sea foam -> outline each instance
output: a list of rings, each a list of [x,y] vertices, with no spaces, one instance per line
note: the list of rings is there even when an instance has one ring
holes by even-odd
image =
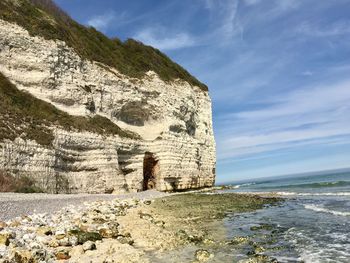
[[[344,212],[338,211],[327,209],[321,206],[319,206],[312,204],[306,204],[304,205],[305,209],[307,209],[312,210],[318,212],[328,213],[339,216],[350,216],[350,212]]]

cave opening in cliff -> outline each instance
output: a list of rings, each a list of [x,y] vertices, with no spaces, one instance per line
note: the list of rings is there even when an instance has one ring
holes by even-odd
[[[159,170],[159,165],[158,160],[156,160],[153,153],[147,152],[146,152],[144,157],[143,168],[143,190],[155,189],[156,187],[157,177]]]

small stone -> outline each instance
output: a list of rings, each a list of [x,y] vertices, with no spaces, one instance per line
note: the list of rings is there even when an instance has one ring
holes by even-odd
[[[250,230],[253,231],[266,230],[268,231],[273,229],[273,226],[268,224],[261,224],[258,226],[254,226],[250,227]]]
[[[230,242],[229,240],[228,244],[233,245],[239,245],[244,244],[248,242],[249,242],[249,237],[245,236],[238,236],[234,237]]]
[[[96,248],[96,244],[95,243],[91,241],[89,241],[85,242],[82,246],[84,251],[93,250],[97,249]]]
[[[1,233],[0,236],[0,245],[3,245],[8,246],[10,243],[10,234],[8,233]]]
[[[254,256],[260,263],[260,261],[263,262],[268,262],[266,261],[271,260],[273,259],[269,257],[269,256],[261,254],[255,254]]]
[[[38,235],[52,235],[53,233],[52,234],[52,229],[49,227],[39,227],[36,232]]]
[[[23,240],[26,242],[32,242],[36,237],[35,233],[28,233],[23,235]]]
[[[7,227],[7,224],[5,222],[1,221],[0,222],[0,231]]]
[[[195,252],[195,258],[200,262],[206,262],[210,259],[214,257],[215,256],[208,251],[203,249],[200,249]]]
[[[63,246],[68,247],[66,246],[71,246],[71,245],[70,241],[68,237],[64,237],[64,238],[58,240],[58,242],[59,246]]]
[[[72,236],[78,237],[77,238],[78,245],[79,244],[83,244],[87,241],[93,241],[102,240],[102,237],[100,233],[96,232],[86,232],[79,230],[72,230],[68,233]]]
[[[204,239],[203,242],[203,244],[210,245],[214,244],[215,242],[211,239]]]
[[[55,235],[56,239],[60,240],[61,239],[62,239],[66,236],[65,231],[61,230],[59,230],[55,232]]]
[[[165,222],[161,220],[157,221],[155,221],[154,224],[160,227],[163,227],[164,229],[165,223]]]
[[[97,216],[93,216],[92,219],[94,223],[98,224],[102,224],[106,222],[107,220],[103,217],[105,216],[99,215],[95,215]]]
[[[31,242],[29,245],[29,246],[31,250],[36,249],[41,249],[42,247],[39,243],[35,242]]]
[[[77,246],[78,244],[78,238],[75,236],[71,236],[73,237],[69,237],[69,241],[72,246]]]
[[[59,249],[61,250],[58,250],[55,254],[56,259],[59,260],[68,260],[70,258],[69,251],[64,249]]]
[[[132,245],[134,244],[134,240],[130,237],[132,236],[123,236],[121,235],[117,237],[117,240],[122,244],[127,244]]]
[[[27,215],[25,215],[21,217],[22,219],[23,220],[27,220],[25,221],[30,222],[33,220]]]
[[[141,219],[146,219],[144,220],[152,221],[153,220],[153,216],[149,214],[143,213],[139,213]]]
[[[203,241],[203,237],[195,235],[188,235],[187,238],[188,241],[192,243],[198,244],[202,242]]]
[[[34,262],[34,260],[31,252],[27,250],[14,250],[11,255],[10,258],[11,262],[13,261],[19,263],[29,263]]]
[[[111,224],[106,227],[103,227],[99,229],[99,234],[104,238],[113,238],[117,237],[119,233],[118,228],[118,224]]]
[[[277,251],[285,249],[287,249],[287,246],[283,245],[281,246],[269,247],[268,250],[271,251]]]
[[[102,228],[100,229],[99,230],[99,234],[104,238],[112,238],[113,236],[113,234],[111,230],[107,228]]]
[[[11,227],[17,227],[21,225],[22,224],[18,221],[16,220],[12,222],[8,225]]]
[[[259,253],[266,251],[265,250],[265,248],[261,246],[256,246],[254,249],[254,250],[256,254]]]
[[[146,205],[151,205],[152,203],[152,201],[150,200],[145,200],[143,203]]]
[[[32,257],[37,261],[44,261],[47,255],[46,250],[42,249],[35,249],[37,250],[33,250],[32,253]]]
[[[5,253],[6,255],[7,250],[7,246],[3,245],[0,245],[0,258],[4,257]]]
[[[25,242],[21,239],[12,239],[10,245],[12,245],[14,247],[23,247],[25,246]]]
[[[87,232],[89,230],[89,226],[86,224],[79,224],[79,229],[82,231]]]
[[[55,248],[59,247],[59,245],[58,241],[54,239],[55,240],[51,240],[48,245],[50,247]]]
[[[76,246],[74,247],[73,247],[69,254],[70,254],[71,257],[76,258],[76,257],[79,258],[84,252],[83,247],[81,246]]]
[[[49,243],[52,239],[51,237],[45,236],[37,236],[36,239],[38,242],[45,245],[49,244]]]

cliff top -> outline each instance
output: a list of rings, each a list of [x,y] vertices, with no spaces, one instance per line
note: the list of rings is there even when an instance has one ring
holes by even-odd
[[[78,23],[71,18],[63,11],[51,0],[4,0],[0,2],[0,18],[9,22],[16,23],[26,29],[32,35],[40,36],[46,39],[56,39],[64,41],[67,45],[71,47],[83,58],[93,61],[99,62],[115,68],[122,73],[130,77],[141,78],[147,71],[155,71],[163,81],[170,81],[178,78],[188,82],[192,85],[200,87],[204,91],[208,91],[207,86],[199,81],[183,68],[157,49],[143,44],[130,38],[124,42],[116,38],[111,39],[106,36],[92,27],[86,27]]]

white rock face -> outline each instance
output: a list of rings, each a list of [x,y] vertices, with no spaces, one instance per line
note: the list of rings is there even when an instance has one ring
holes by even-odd
[[[0,20],[0,72],[18,87],[72,115],[93,116],[97,114],[108,118],[123,129],[133,131],[141,136],[142,140],[133,140],[116,136],[107,136],[86,132],[68,132],[53,126],[55,137],[53,147],[48,148],[38,144],[34,141],[26,141],[19,138],[14,141],[0,141],[0,168],[35,178],[39,186],[50,192],[108,192],[137,191],[154,187],[160,190],[165,190],[195,188],[213,185],[215,178],[215,144],[212,126],[211,101],[208,93],[181,80],[176,80],[168,83],[161,80],[154,72],[150,72],[142,79],[136,79],[123,75],[114,69],[97,62],[91,62],[80,58],[75,51],[61,41],[46,40],[40,37],[30,36],[26,30],[16,25]]]

